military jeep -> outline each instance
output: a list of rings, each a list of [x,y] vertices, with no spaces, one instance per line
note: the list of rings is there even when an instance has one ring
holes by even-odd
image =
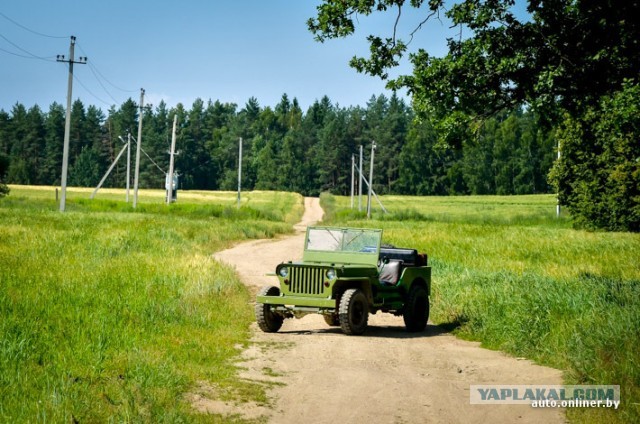
[[[385,312],[403,316],[406,329],[411,332],[421,331],[425,329],[429,314],[429,299],[431,284],[431,269],[427,264],[427,256],[414,249],[381,246],[383,230],[327,227],[307,227],[302,261],[281,263],[275,268],[275,274],[278,278],[280,287],[272,286],[264,287],[257,296],[255,310],[258,326],[265,332],[278,332],[286,318],[300,318],[308,314],[322,314],[327,324],[331,326],[339,326],[346,335],[358,335],[364,333],[367,327],[369,313]]]

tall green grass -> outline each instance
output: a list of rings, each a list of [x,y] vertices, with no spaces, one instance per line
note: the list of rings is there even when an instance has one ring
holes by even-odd
[[[249,219],[279,221],[295,225],[303,211],[304,206],[300,196],[284,192],[255,191],[242,193],[240,205],[238,209],[237,192],[191,191],[180,191],[177,202],[169,205],[165,203],[164,190],[139,190],[139,194],[137,208],[133,207],[133,189],[130,193],[129,202],[125,202],[125,191],[121,189],[101,189],[94,199],[90,199],[92,189],[71,187],[67,189],[66,211],[105,212],[132,212],[158,214],[174,214],[196,218],[210,218]],[[5,199],[6,205],[11,206],[25,205],[25,207],[52,210],[58,210],[59,188],[44,186],[11,186],[11,195]]]
[[[104,199],[90,202],[71,194],[65,214],[58,213],[54,196],[38,196],[38,189],[14,187],[10,196],[0,201],[0,422],[190,422],[205,419],[195,414],[184,396],[200,382],[213,382],[225,393],[238,393],[264,401],[263,389],[237,379],[233,362],[238,356],[238,346],[247,343],[249,323],[253,320],[247,292],[232,270],[213,261],[211,254],[235,241],[249,238],[268,237],[289,231],[303,209],[300,195],[281,193],[261,193],[239,210],[226,203],[210,204],[203,200],[188,204],[183,198],[173,205],[140,203],[135,211],[122,201]]]
[[[566,382],[572,384],[615,384],[621,386],[622,410],[594,409],[568,409],[568,415],[574,422],[640,422],[640,258],[640,234],[588,232],[572,229],[569,217],[556,218],[554,196],[381,197],[389,213],[385,215],[376,204],[372,220],[367,220],[363,212],[351,210],[348,198],[323,195],[321,199],[328,220],[345,225],[384,228],[385,241],[399,246],[413,247],[428,253],[433,274],[432,309],[431,317],[434,322],[457,326],[455,333],[462,337],[480,341],[487,347],[504,351],[564,370]]]

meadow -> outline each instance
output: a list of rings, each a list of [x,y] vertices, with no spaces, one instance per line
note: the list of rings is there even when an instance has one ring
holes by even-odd
[[[177,204],[164,205],[164,192],[141,190],[137,209],[124,201],[124,190],[101,190],[95,200],[88,200],[91,189],[68,189],[66,213],[59,213],[53,187],[12,186],[11,195],[0,200],[0,422],[208,422],[223,418],[195,414],[185,396],[202,382],[215,382],[223,399],[266,401],[265,387],[237,378],[236,362],[240,348],[248,343],[249,325],[253,320],[249,295],[233,271],[213,261],[210,254],[243,239],[270,237],[290,232],[302,213],[302,197],[282,192],[244,192],[240,209],[234,192],[179,192]],[[622,410],[578,409],[566,411],[573,422],[640,422],[640,234],[575,231],[568,216],[556,217],[554,196],[380,197],[389,213],[385,215],[374,202],[372,219],[350,207],[349,197],[322,195],[325,223],[385,229],[385,243],[416,248],[428,253],[433,272],[431,321],[463,338],[480,341],[482,345],[564,370],[565,381],[570,384],[620,384],[622,391]]]
[[[482,342],[482,346],[503,351],[563,370],[566,384],[612,384],[621,386],[621,409],[617,411],[601,409],[568,409],[568,418],[576,422],[640,422],[640,256],[640,234],[591,232],[573,229],[570,219],[563,215],[556,217],[555,197],[550,195],[520,196],[403,197],[382,195],[381,201],[387,210],[386,215],[374,200],[371,220],[366,220],[366,204],[359,213],[357,198],[353,210],[349,197],[323,195],[321,199],[327,222],[350,226],[383,228],[386,242],[401,247],[413,247],[428,253],[433,275],[431,320],[461,337]]]
[[[236,208],[236,193],[180,192],[178,203],[166,206],[162,192],[141,190],[137,209],[124,202],[124,190],[102,190],[95,200],[88,200],[90,189],[68,189],[66,213],[59,213],[54,188],[13,186],[9,196],[0,200],[0,422],[211,422],[215,417],[194,414],[185,395],[202,381],[215,381],[223,398],[266,400],[264,387],[237,378],[236,362],[240,348],[248,342],[249,326],[253,319],[249,295],[232,270],[213,261],[211,254],[239,240],[270,237],[291,231],[303,211],[302,197],[292,193],[266,192],[243,193],[242,207]]]

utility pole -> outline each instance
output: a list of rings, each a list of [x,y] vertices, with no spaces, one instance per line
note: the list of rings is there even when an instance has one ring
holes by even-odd
[[[363,147],[361,144],[359,147],[359,174],[358,193],[359,191],[358,197],[359,195],[358,202],[358,212],[362,211],[362,183],[363,177],[362,173],[363,169]]]
[[[373,179],[374,154],[376,146],[375,142],[376,141],[372,142],[371,151],[370,171],[368,189],[367,213],[367,218],[370,219],[371,217],[371,202]]]
[[[131,136],[130,131],[128,131],[127,138],[127,162],[126,183],[126,203],[129,203],[130,181],[130,172],[131,152],[131,148],[130,150],[131,142]]]
[[[170,153],[170,159],[168,179],[167,194],[167,205],[171,204],[173,200],[173,185],[174,163],[174,156],[176,140],[177,115],[177,114],[174,117],[173,127],[172,134],[172,139]]]
[[[354,172],[355,164],[355,155],[352,154],[351,161],[351,184],[350,191],[351,205],[351,209],[353,209],[354,205],[354,185],[355,181],[354,180],[355,176]]]
[[[143,113],[144,99],[145,89],[141,88],[140,100],[139,109],[139,122],[137,142],[136,163],[135,167],[134,188],[134,194],[133,207],[136,208],[137,206],[138,195],[139,177],[139,171],[140,159],[142,136],[142,127]]]
[[[242,163],[242,156],[243,140],[241,136],[239,139],[239,146],[238,179],[238,191],[237,196],[238,208],[240,208],[241,202],[241,185]]]
[[[378,203],[381,208],[385,214],[388,214],[388,212],[380,200],[375,191],[372,187],[371,189],[371,193]],[[366,178],[363,177],[364,181],[364,185],[365,183],[368,187],[369,185],[369,183]]]
[[[60,211],[64,213],[66,204],[66,191],[68,168],[70,133],[71,105],[72,95],[73,69],[74,63],[82,64],[86,64],[88,58],[80,56],[78,61],[74,61],[74,50],[76,37],[71,35],[69,59],[65,59],[64,55],[57,55],[57,62],[64,62],[69,64],[68,88],[64,138],[63,151],[63,157],[61,181]]]

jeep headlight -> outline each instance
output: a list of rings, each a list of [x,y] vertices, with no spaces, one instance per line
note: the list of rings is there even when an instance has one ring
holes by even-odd
[[[289,271],[288,267],[284,266],[279,269],[278,273],[282,278],[286,278],[288,276],[289,272]]]
[[[336,270],[332,268],[331,268],[326,271],[326,275],[327,279],[332,280],[336,278]]]

